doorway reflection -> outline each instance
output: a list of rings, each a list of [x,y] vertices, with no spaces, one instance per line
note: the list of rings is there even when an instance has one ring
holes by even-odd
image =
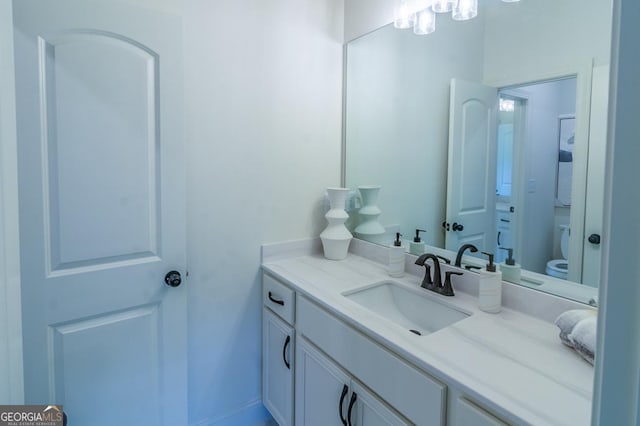
[[[558,273],[556,265],[568,266],[567,240],[562,244],[563,236],[570,238],[570,214],[571,210],[570,193],[572,174],[572,158],[560,144],[563,137],[568,140],[567,129],[560,127],[575,118],[576,102],[576,77],[530,84],[499,90],[500,106],[498,116],[497,147],[496,211],[497,247],[496,254],[499,262],[504,260],[507,254],[505,248],[513,248],[518,260],[524,269],[561,278],[567,278]]]

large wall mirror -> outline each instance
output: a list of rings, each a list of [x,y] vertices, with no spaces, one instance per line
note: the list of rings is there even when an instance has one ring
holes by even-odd
[[[612,2],[597,0],[543,0],[512,3],[489,0],[480,3],[478,18],[463,22],[453,21],[449,15],[437,15],[436,32],[422,37],[387,25],[346,44],[345,135],[345,186],[355,189],[361,186],[379,186],[377,205],[382,212],[377,220],[388,230],[385,235],[355,235],[384,245],[392,242],[392,234],[400,231],[408,245],[418,229],[427,230],[420,236],[430,250],[446,250],[451,257],[464,243],[472,243],[482,250],[494,252],[498,261],[503,261],[509,247],[524,270],[522,284],[590,304],[596,304],[601,262],[599,241],[602,224]],[[358,226],[358,203],[354,203],[350,212],[353,230]],[[474,109],[482,102],[491,113]]]

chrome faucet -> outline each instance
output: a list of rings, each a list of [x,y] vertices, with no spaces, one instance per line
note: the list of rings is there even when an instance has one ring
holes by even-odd
[[[459,267],[461,267],[462,256],[467,249],[474,253],[478,251],[477,247],[472,244],[463,244],[459,249],[457,253],[455,261],[454,266]]]

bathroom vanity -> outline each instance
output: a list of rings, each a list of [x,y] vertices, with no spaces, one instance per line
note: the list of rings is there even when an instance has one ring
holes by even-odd
[[[407,274],[401,278],[389,278],[384,263],[386,248],[355,240],[347,259],[336,261],[324,260],[317,239],[298,242],[263,246],[263,402],[279,425],[474,425],[585,425],[590,424],[593,368],[559,341],[557,327],[551,322],[560,312],[586,306],[517,286],[504,283],[504,307],[498,315],[477,310],[476,278],[469,272],[454,282],[455,296],[447,297],[419,288],[424,270],[414,265],[415,257],[407,254]]]

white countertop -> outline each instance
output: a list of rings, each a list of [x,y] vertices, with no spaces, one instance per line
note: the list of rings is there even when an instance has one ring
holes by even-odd
[[[314,254],[288,258],[265,259],[264,270],[290,285],[343,320],[423,370],[449,383],[455,383],[468,395],[511,422],[538,425],[590,425],[593,378],[594,369],[571,349],[563,345],[558,337],[559,330],[554,324],[505,308],[498,314],[488,314],[477,310],[477,298],[458,290],[453,298],[432,293],[434,297],[439,298],[473,315],[427,336],[416,336],[343,296],[343,292],[389,279],[419,287],[422,278],[407,274],[402,278],[390,278],[383,265],[350,253],[344,261],[327,261],[322,255]]]

